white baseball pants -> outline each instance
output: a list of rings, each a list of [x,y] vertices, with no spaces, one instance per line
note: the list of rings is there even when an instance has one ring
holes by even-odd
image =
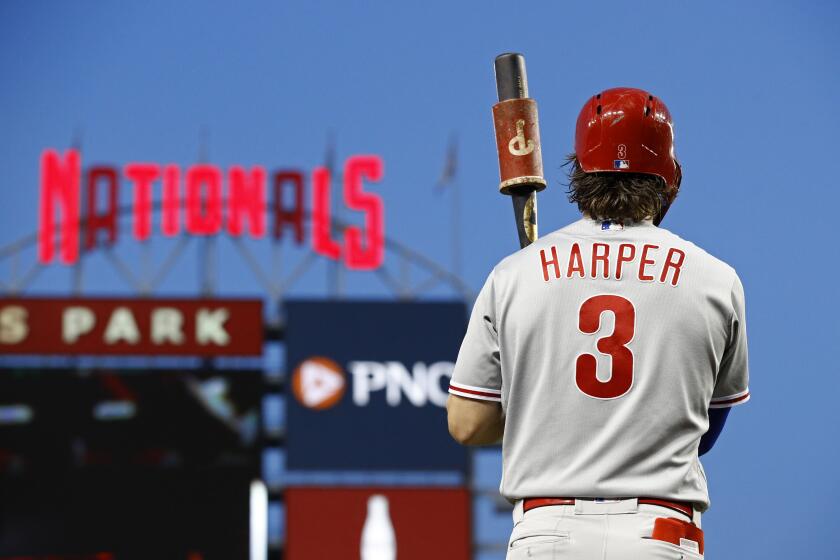
[[[691,548],[691,543],[682,546],[651,539],[655,519],[662,517],[671,517],[685,521],[693,521],[685,515],[665,507],[638,503],[635,499],[598,502],[590,500],[576,500],[575,505],[544,506],[532,509],[523,514],[522,501],[517,503],[513,513],[514,526],[508,547],[507,560],[698,560],[704,557]],[[695,514],[694,522],[699,526],[699,514]]]

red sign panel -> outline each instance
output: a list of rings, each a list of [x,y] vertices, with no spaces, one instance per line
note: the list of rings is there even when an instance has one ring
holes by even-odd
[[[452,560],[468,560],[470,556],[470,509],[468,492],[464,489],[293,488],[286,491],[287,517],[287,540],[286,557],[290,560],[373,560],[381,558],[398,558],[402,560],[426,560],[433,558]]]
[[[233,355],[260,355],[262,351],[262,304],[260,300],[174,299],[144,300],[111,299],[0,299],[0,354],[183,355],[208,356]]]

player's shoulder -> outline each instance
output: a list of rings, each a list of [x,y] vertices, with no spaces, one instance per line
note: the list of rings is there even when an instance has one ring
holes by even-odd
[[[530,263],[539,258],[539,251],[550,250],[550,246],[573,242],[579,225],[579,221],[570,224],[540,237],[531,244],[504,257],[498,262],[491,273],[498,281],[515,274],[522,270],[524,263]]]
[[[694,243],[667,229],[660,226],[656,228],[658,234],[666,240],[673,246],[677,246],[706,268],[716,276],[727,278],[734,280],[738,276],[734,267],[720,258],[712,254],[707,250]]]
[[[563,235],[564,230],[567,230],[569,226],[554,231],[539,238],[529,245],[514,252],[502,258],[494,268],[494,273],[503,273],[509,270],[517,270],[522,262],[530,260],[534,255],[550,246],[558,241]]]

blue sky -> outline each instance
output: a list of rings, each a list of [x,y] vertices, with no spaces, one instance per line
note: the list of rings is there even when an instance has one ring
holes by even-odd
[[[386,234],[447,266],[451,263],[450,192],[435,192],[450,135],[458,135],[459,151],[457,186],[462,194],[463,268],[465,281],[476,291],[495,262],[517,248],[509,201],[499,196],[490,106],[494,103],[493,58],[506,50],[526,53],[532,97],[539,101],[547,189],[540,197],[540,228],[544,233],[576,219],[575,209],[565,201],[561,163],[572,147],[575,116],[588,95],[612,86],[643,86],[665,99],[675,119],[677,150],[684,172],[683,191],[663,225],[733,265],[741,275],[747,294],[753,401],[733,413],[723,438],[705,461],[714,507],[704,520],[710,553],[717,558],[824,557],[840,544],[831,509],[840,494],[836,437],[838,368],[836,207],[840,201],[831,165],[838,159],[840,61],[840,6],[831,2],[534,2],[515,7],[506,2],[83,2],[0,2],[0,169],[5,187],[0,210],[0,246],[33,232],[36,225],[38,158],[44,147],[64,148],[81,138],[85,163],[147,161],[189,164],[197,160],[202,129],[208,160],[218,164],[312,167],[323,162],[326,139],[333,134],[340,160],[353,153],[379,153],[385,160],[385,180],[371,188],[386,201]],[[196,291],[194,257],[186,257],[161,289],[167,293]],[[240,267],[226,266],[220,276],[220,293],[256,293],[258,287]],[[90,292],[117,292],[125,289],[102,260],[91,259]],[[38,277],[33,293],[69,285],[69,273],[54,266]],[[347,277],[348,293],[381,294],[383,286],[368,273]],[[127,239],[119,248],[133,259],[138,250]],[[324,293],[321,284],[299,289]]]

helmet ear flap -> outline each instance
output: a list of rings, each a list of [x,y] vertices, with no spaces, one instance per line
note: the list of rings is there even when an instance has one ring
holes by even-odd
[[[680,164],[675,159],[675,179],[673,185],[666,185],[666,189],[663,195],[662,207],[658,215],[654,217],[653,221],[655,225],[659,225],[673,202],[677,197],[680,187],[682,176]]]
[[[681,166],[678,161],[674,161],[676,167],[675,174],[675,179],[673,187],[673,193],[672,201],[676,197],[680,187],[682,177]]]

